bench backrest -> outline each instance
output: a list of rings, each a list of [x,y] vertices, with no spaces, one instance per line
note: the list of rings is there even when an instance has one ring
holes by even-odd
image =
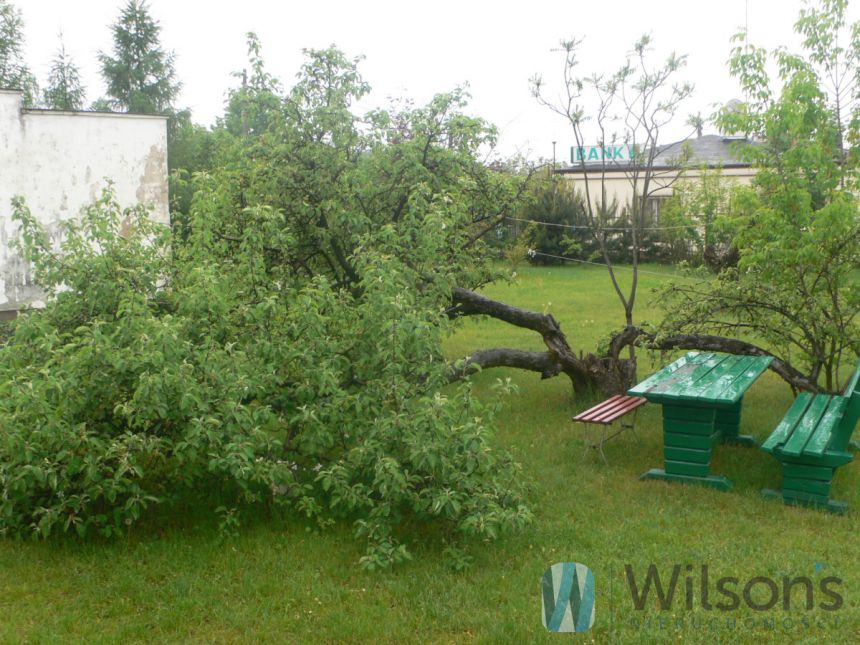
[[[848,401],[844,413],[834,434],[832,445],[834,449],[844,451],[854,431],[860,417],[860,360],[852,376],[849,380],[843,395]]]
[[[858,359],[857,365],[852,375],[849,379],[846,386],[843,396],[848,397],[855,393],[860,393],[860,359]]]

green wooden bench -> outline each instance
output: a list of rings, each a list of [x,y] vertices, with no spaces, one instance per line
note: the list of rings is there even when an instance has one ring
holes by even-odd
[[[773,455],[781,464],[783,477],[781,490],[766,489],[762,491],[764,495],[780,497],[788,504],[823,507],[833,512],[844,513],[847,507],[847,503],[830,500],[830,487],[836,469],[852,460],[853,456],[849,451],[849,443],[860,414],[860,361],[842,395],[832,395],[803,393],[799,395],[783,419],[760,448]]]

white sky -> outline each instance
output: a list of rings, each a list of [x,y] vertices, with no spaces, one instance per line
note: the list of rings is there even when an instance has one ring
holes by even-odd
[[[246,65],[245,32],[254,30],[259,35],[269,71],[289,85],[302,62],[302,47],[322,48],[334,43],[351,56],[361,54],[367,57],[359,69],[374,91],[362,108],[386,105],[388,96],[408,96],[421,104],[437,93],[468,81],[472,98],[470,111],[500,127],[500,154],[523,153],[533,159],[552,156],[552,141],[558,141],[558,158],[563,160],[574,138],[563,120],[537,104],[529,93],[528,78],[540,72],[550,88],[561,78],[561,53],[550,51],[563,38],[585,36],[581,57],[581,73],[610,72],[621,65],[634,40],[647,31],[653,35],[655,61],[674,51],[688,54],[688,65],[677,78],[693,82],[697,88],[672,129],[660,138],[665,142],[687,135],[689,128],[682,125],[690,113],[711,114],[713,105],[739,96],[738,87],[727,71],[731,35],[747,23],[751,42],[770,49],[780,46],[796,47],[798,40],[792,29],[802,0],[722,0],[703,2],[692,0],[578,0],[535,2],[490,2],[438,0],[431,2],[327,0],[319,3],[266,0],[149,0],[150,12],[162,26],[161,45],[175,52],[177,77],[184,83],[178,106],[191,108],[195,122],[210,125],[222,111],[225,91],[237,82],[230,74]],[[90,102],[104,93],[96,56],[99,50],[111,51],[110,27],[126,0],[11,0],[24,14],[27,60],[43,85],[62,30],[66,47],[82,71]],[[856,21],[858,12],[856,2],[849,10]]]

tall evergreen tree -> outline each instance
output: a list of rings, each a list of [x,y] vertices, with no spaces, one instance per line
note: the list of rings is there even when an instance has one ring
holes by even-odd
[[[51,64],[51,69],[48,80],[48,87],[44,90],[43,100],[47,108],[63,110],[82,110],[86,92],[81,80],[79,69],[66,52],[61,33],[60,38],[60,45]]]
[[[24,62],[23,53],[24,38],[23,33],[23,22],[20,11],[16,7],[6,0],[0,0],[0,88],[22,89],[24,94],[24,106],[36,105],[38,98],[38,89],[35,77]]]
[[[175,80],[174,54],[163,49],[159,43],[160,26],[151,16],[145,0],[129,0],[112,28],[114,45],[112,57],[104,52],[99,53],[103,77],[107,85],[107,105],[115,109],[136,113],[157,113],[170,111],[174,100],[178,94],[181,85]]]

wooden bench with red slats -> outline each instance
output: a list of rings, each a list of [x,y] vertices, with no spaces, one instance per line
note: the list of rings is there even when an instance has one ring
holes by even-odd
[[[593,424],[602,426],[602,432],[599,441],[595,443],[586,443],[586,449],[593,448],[599,451],[604,462],[608,464],[603,448],[604,444],[609,440],[621,434],[624,430],[631,429],[635,430],[635,413],[639,408],[647,403],[646,398],[624,395],[615,395],[601,403],[580,413],[572,418],[573,421],[585,424]],[[608,426],[632,412],[634,413],[633,421],[629,424],[621,424],[621,428],[615,433],[608,435]]]

